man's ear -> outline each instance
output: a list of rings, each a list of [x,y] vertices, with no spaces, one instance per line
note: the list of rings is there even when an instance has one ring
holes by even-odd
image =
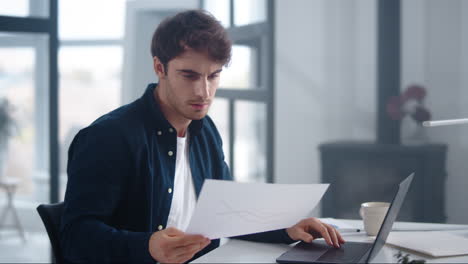
[[[155,73],[158,75],[159,79],[164,79],[166,75],[164,66],[156,55],[155,57],[154,55],[153,60],[153,65]]]

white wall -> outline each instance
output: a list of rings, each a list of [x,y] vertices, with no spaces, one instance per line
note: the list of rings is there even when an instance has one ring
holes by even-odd
[[[422,84],[428,88],[427,106],[433,115],[433,119],[444,119],[464,117],[468,117],[468,53],[466,49],[468,45],[468,1],[463,0],[440,1],[436,0],[409,0],[403,2],[403,39],[402,80],[403,88],[407,85],[414,82]],[[431,142],[439,142],[448,144],[446,194],[446,210],[449,223],[468,223],[468,196],[465,190],[468,185],[467,165],[468,149],[468,126],[451,126],[427,129]]]
[[[365,140],[371,141],[375,139],[375,82],[375,51],[376,47],[375,2],[371,0],[277,0],[276,5],[276,65],[275,80],[276,84],[275,97],[275,175],[277,183],[320,183],[320,167],[318,145],[323,142],[342,139]]]
[[[276,0],[276,43],[275,145],[275,169],[276,181],[280,183],[320,183],[320,167],[318,145],[323,142],[341,139],[375,140],[376,68],[376,0]],[[402,4],[402,89],[413,82],[425,85],[428,89],[427,105],[435,119],[468,117],[468,10],[468,0],[404,0]],[[449,147],[447,165],[448,174],[446,190],[446,210],[449,223],[468,223],[468,206],[465,188],[468,184],[467,166],[468,148],[468,126],[451,126],[427,130],[431,142],[447,143]],[[407,136],[403,130],[402,138]]]

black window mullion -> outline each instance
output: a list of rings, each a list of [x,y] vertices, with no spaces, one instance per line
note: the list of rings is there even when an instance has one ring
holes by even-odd
[[[59,46],[58,37],[58,0],[50,0],[49,13],[50,18],[49,51],[49,84],[50,88],[49,91],[49,130],[50,158],[49,162],[50,168],[50,202],[54,203],[59,201],[59,153],[58,130],[58,44]]]
[[[49,33],[52,26],[52,18],[46,18],[24,17],[4,16],[0,16],[0,32],[28,33]]]
[[[267,60],[265,65],[266,69],[265,75],[262,80],[264,85],[266,85],[266,91],[269,91],[268,95],[267,112],[267,129],[266,153],[266,179],[268,183],[275,183],[274,166],[275,143],[274,140],[274,117],[275,119],[274,110],[274,106],[275,92],[274,88],[275,64],[275,34],[274,36],[275,28],[274,21],[275,5],[275,1],[268,1],[267,6],[267,20],[269,32],[265,38],[262,38],[261,48],[262,52],[261,55]]]
[[[234,7],[234,0],[230,0],[229,17],[230,25],[231,29],[233,27],[235,27],[234,20],[234,16],[235,12]]]
[[[228,125],[229,135],[229,157],[231,176],[232,174],[233,179],[235,179],[234,171],[235,169],[234,163],[235,161],[234,152],[235,132],[235,99],[231,98],[230,98],[228,102],[229,102],[228,111],[229,115],[228,119],[229,121]]]

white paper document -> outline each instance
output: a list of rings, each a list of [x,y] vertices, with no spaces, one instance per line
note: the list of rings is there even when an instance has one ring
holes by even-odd
[[[468,255],[468,238],[446,232],[429,232],[391,232],[386,243],[399,247],[416,251],[435,257],[444,257],[460,255]]]
[[[205,180],[193,215],[186,232],[192,234],[201,234],[211,239],[255,233],[290,227],[308,215],[317,205],[328,188],[328,184],[278,184],[256,183],[241,183],[219,180]]]

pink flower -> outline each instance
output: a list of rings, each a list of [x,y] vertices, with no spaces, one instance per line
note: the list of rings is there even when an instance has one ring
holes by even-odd
[[[417,101],[422,101],[425,97],[426,96],[426,92],[425,88],[419,85],[412,85],[408,87],[402,95],[402,99],[405,101],[412,99],[419,100]]]
[[[403,103],[400,97],[398,96],[394,96],[389,99],[386,109],[391,119],[395,120],[399,120],[403,117],[405,113],[402,111],[402,107]]]
[[[401,120],[404,116],[409,115],[413,118],[416,122],[421,123],[425,121],[430,120],[431,116],[430,112],[425,108],[423,104],[423,100],[427,94],[425,89],[422,85],[410,85],[400,96],[394,96],[389,98],[386,108],[388,114],[391,119],[396,120]]]

